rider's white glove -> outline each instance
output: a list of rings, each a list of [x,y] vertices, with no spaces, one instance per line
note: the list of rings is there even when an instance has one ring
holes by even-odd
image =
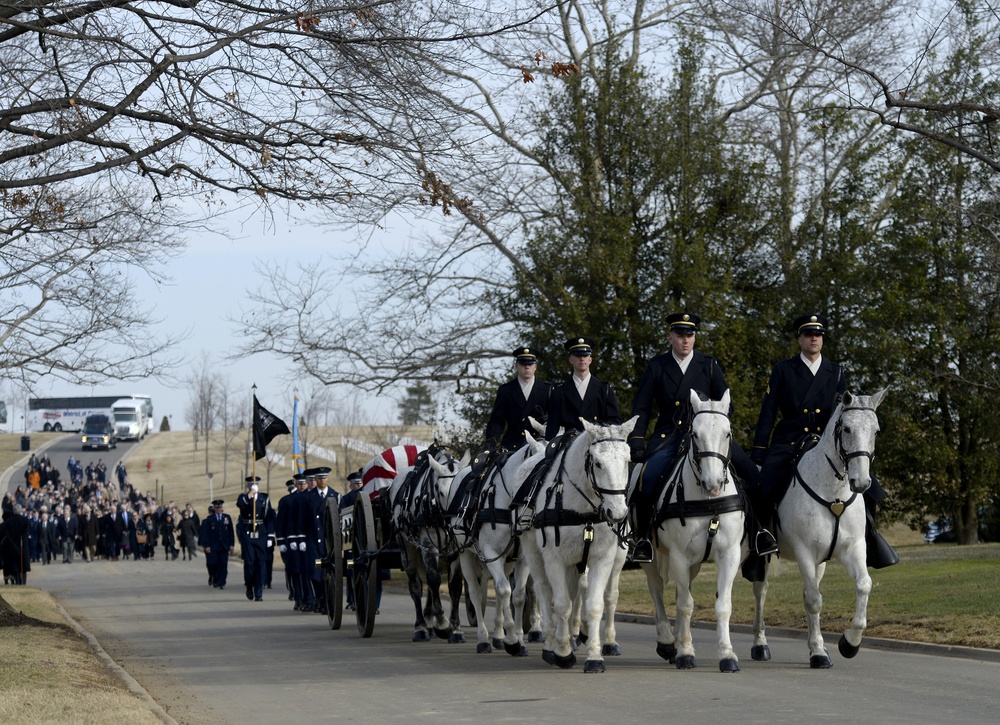
[[[283,544],[279,546],[279,552],[284,553],[288,552],[287,551],[287,547]]]

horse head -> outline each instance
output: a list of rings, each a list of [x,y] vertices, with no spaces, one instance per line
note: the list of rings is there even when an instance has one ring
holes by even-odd
[[[730,404],[730,392],[727,388],[720,401],[702,400],[698,393],[692,389],[690,396],[692,414],[690,455],[698,482],[708,497],[713,498],[719,496],[728,480],[732,436],[729,416]]]
[[[853,395],[846,391],[835,415],[834,436],[837,455],[853,492],[864,493],[871,485],[871,463],[875,452],[876,438],[879,432],[879,426],[876,410],[886,395],[888,388],[884,388],[872,396]]]
[[[628,487],[630,452],[627,440],[639,417],[634,416],[623,424],[611,425],[602,425],[592,424],[581,418],[582,423],[589,440],[585,455],[585,468],[590,485],[600,500],[600,509],[605,519],[612,524],[616,524],[624,520],[627,514],[626,492]]]
[[[438,504],[442,509],[446,508],[448,499],[455,476],[462,469],[468,466],[471,459],[470,451],[466,450],[461,459],[456,459],[442,447],[436,454],[428,457],[428,465],[436,475],[435,486],[435,492]]]

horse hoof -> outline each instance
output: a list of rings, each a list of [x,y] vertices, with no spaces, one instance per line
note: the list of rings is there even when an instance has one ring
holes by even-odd
[[[488,642],[481,642],[477,644],[477,648],[476,650],[477,654],[492,653],[493,649],[492,645]]]
[[[665,644],[663,643],[657,643],[656,650],[656,654],[673,665],[675,662],[677,651],[674,643]]]
[[[440,639],[449,640],[454,630],[450,628],[446,629],[442,629],[434,628],[434,632],[436,637]]]
[[[728,658],[726,659],[720,660],[719,666],[720,672],[729,673],[739,672],[740,668],[736,659],[734,658]]]
[[[523,657],[527,657],[529,654],[528,648],[524,645],[521,645],[519,653],[514,656]]]
[[[692,669],[696,667],[696,658],[692,655],[684,655],[676,657],[675,664],[678,669]]]
[[[465,643],[466,639],[463,632],[453,632],[448,638],[448,642],[451,644]]]
[[[430,641],[430,637],[429,633],[425,630],[418,630],[414,632],[412,639],[413,642],[417,642]]]
[[[494,638],[492,641],[492,645],[494,649],[500,649],[504,647],[504,643],[502,639]]]
[[[519,642],[515,641],[514,643],[510,644],[504,642],[503,647],[507,654],[514,656],[520,656],[522,647]]]
[[[768,645],[753,645],[751,651],[751,658],[755,661],[767,661],[771,659],[771,654]]]
[[[529,631],[528,636],[527,643],[540,643],[544,642],[544,634],[540,631]]]
[[[602,673],[606,671],[606,668],[603,660],[586,660],[584,665],[583,672],[586,673]]]
[[[841,655],[846,659],[850,659],[856,656],[860,650],[860,645],[857,646],[851,645],[844,635],[841,636],[838,642],[838,649]]]
[[[827,669],[832,667],[832,663],[830,659],[827,655],[812,655],[810,658],[810,668],[815,669]]]
[[[577,660],[574,653],[570,652],[569,656],[562,657],[554,653],[553,654],[555,665],[563,669],[567,669],[571,668],[575,665]]]
[[[542,649],[542,658],[545,663],[552,665],[556,665],[555,652],[551,650],[546,650]]]
[[[621,647],[617,644],[604,644],[602,646],[601,653],[602,657],[615,656],[621,656]]]

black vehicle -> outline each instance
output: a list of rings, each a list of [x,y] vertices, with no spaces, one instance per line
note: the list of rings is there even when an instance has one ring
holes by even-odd
[[[86,418],[82,434],[82,450],[95,449],[109,450],[117,447],[117,438],[113,422],[108,415],[91,415]]]

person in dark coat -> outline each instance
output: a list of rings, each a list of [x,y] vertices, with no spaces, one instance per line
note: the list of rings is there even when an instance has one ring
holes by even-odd
[[[259,476],[248,476],[245,481],[248,489],[237,498],[239,517],[236,529],[244,566],[244,582],[247,600],[261,601],[266,578],[266,562],[267,550],[271,543],[268,519],[271,508],[268,496],[259,491]]]
[[[53,556],[58,549],[58,538],[55,523],[50,519],[48,511],[42,511],[38,532],[38,542],[41,561],[43,565],[48,565],[51,561]]]
[[[569,362],[573,370],[572,375],[556,388],[551,395],[545,436],[547,440],[554,440],[561,426],[565,431],[582,430],[581,418],[593,423],[608,424],[621,424],[622,420],[613,387],[590,373],[594,341],[588,337],[574,337],[563,344],[569,355]]]
[[[512,452],[526,443],[525,432],[530,432],[537,437],[528,420],[529,416],[541,423],[546,423],[549,402],[553,389],[551,384],[535,377],[538,359],[536,352],[529,347],[523,346],[514,350],[516,378],[499,386],[485,433],[486,438],[485,447],[491,450],[501,448]]]
[[[820,437],[847,388],[846,376],[842,367],[822,356],[824,338],[828,328],[828,320],[818,312],[795,318],[793,325],[801,354],[779,362],[772,370],[757,422],[751,456],[754,462],[761,466],[759,504],[763,510],[770,512],[783,495],[790,481],[797,451],[809,437]],[[872,484],[864,496],[869,515],[869,565],[877,567],[890,565],[899,559],[874,529],[874,507],[886,494],[873,475]],[[884,559],[872,558],[873,547]]]
[[[177,528],[179,535],[179,541],[183,560],[195,558],[198,539],[199,529],[198,523],[192,516],[189,510],[186,507]]]
[[[233,552],[235,545],[235,536],[232,518],[224,512],[224,502],[219,499],[212,501],[214,513],[206,518],[202,531],[202,539],[200,543],[205,552],[207,564],[210,568],[210,577],[215,588],[225,589],[228,573],[228,557]]]
[[[153,517],[150,512],[146,512],[143,516],[136,521],[136,533],[137,545],[140,549],[142,560],[150,560],[155,558],[155,548],[157,537],[156,527],[153,521]]]
[[[98,517],[93,511],[90,505],[85,505],[79,518],[79,526],[84,558],[88,561],[94,561],[96,556],[99,532],[99,522]]]
[[[11,509],[4,509],[0,526],[0,556],[2,560],[3,574],[5,583],[20,585],[26,584],[27,575],[31,568],[27,537],[30,524],[27,518]]]
[[[165,560],[171,561],[177,559],[179,551],[176,545],[176,541],[175,524],[173,514],[168,511],[165,512],[159,525],[160,539],[165,551]]]
[[[317,485],[309,491],[311,512],[310,524],[308,528],[307,551],[308,556],[307,563],[314,563],[309,570],[309,578],[313,591],[314,611],[323,614],[327,613],[326,594],[323,579],[323,570],[314,565],[315,560],[327,556],[326,531],[326,519],[330,511],[335,512],[339,517],[339,494],[328,486],[331,469],[327,467],[318,467],[306,472],[307,477],[311,476]]]
[[[79,529],[77,517],[72,512],[68,504],[56,518],[56,524],[57,536],[62,554],[63,558],[62,563],[72,563],[74,554],[76,541],[79,535]]]
[[[656,502],[675,463],[681,443],[691,426],[690,396],[692,391],[708,399],[719,401],[729,387],[718,360],[694,349],[701,320],[698,315],[686,312],[668,314],[670,351],[650,359],[640,381],[633,404],[632,415],[639,416],[629,442],[633,463],[643,463],[638,485],[630,503],[634,514],[637,541],[632,560],[641,562],[652,561],[651,530]],[[749,486],[756,486],[757,468],[739,445],[733,441],[730,448],[731,463],[742,480],[750,479]],[[766,529],[759,528],[751,544],[764,553],[776,552],[776,541]],[[653,431],[647,444],[646,434],[655,405],[657,416]],[[734,411],[731,403],[729,415]]]

